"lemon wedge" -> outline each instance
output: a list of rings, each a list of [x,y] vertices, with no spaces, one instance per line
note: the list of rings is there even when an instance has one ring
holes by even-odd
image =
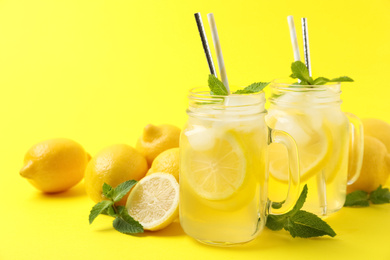
[[[182,169],[187,173],[187,179],[190,186],[200,197],[210,200],[222,200],[230,197],[240,188],[244,181],[246,173],[247,164],[243,149],[239,142],[232,133],[227,132],[215,138],[215,143],[211,148],[205,151],[198,151],[193,149],[189,149],[188,157],[189,159],[187,164],[185,164],[186,169]]]
[[[167,226],[175,220],[178,216],[179,194],[179,185],[176,180],[175,177],[170,174],[160,173],[154,173],[145,177],[138,182],[129,195],[126,205],[129,215],[131,216],[141,224],[145,230],[149,230],[154,231],[159,230]]]
[[[300,172],[301,182],[304,182],[323,169],[329,161],[332,156],[333,144],[331,131],[327,122],[325,120],[322,126],[319,130],[314,130],[309,128],[308,124],[301,124],[296,127],[301,127],[311,139],[304,141],[300,140],[300,136],[293,136],[297,144],[298,148],[300,164]],[[288,182],[288,157],[286,148],[282,144],[272,143],[269,148],[269,169],[270,175],[280,182]]]

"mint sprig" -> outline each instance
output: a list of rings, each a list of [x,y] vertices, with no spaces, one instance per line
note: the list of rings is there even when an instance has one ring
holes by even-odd
[[[367,207],[371,204],[369,203],[375,204],[379,204],[390,203],[390,192],[388,188],[382,188],[381,184],[377,189],[369,193],[366,192],[361,190],[357,190],[348,194],[347,193],[346,200],[344,206],[345,207]]]
[[[144,232],[142,225],[137,221],[132,218],[128,213],[126,207],[122,206],[116,206],[115,203],[121,200],[131,189],[138,181],[133,180],[129,180],[119,184],[115,189],[106,183],[104,183],[102,188],[104,197],[105,197],[109,200],[104,200],[98,203],[94,206],[90,212],[89,219],[89,225],[93,222],[99,214],[103,214],[111,216],[115,218],[113,222],[113,227],[118,231],[122,233],[129,234],[133,234],[140,233]]]
[[[293,238],[297,237],[306,238],[322,236],[327,235],[333,237],[337,235],[332,228],[324,221],[316,215],[312,213],[302,210],[301,209],[303,206],[307,196],[308,190],[307,185],[305,185],[301,194],[295,205],[292,210],[284,214],[278,215],[269,215],[266,224],[268,228],[275,231],[279,230],[284,229],[290,233]],[[277,208],[281,205],[277,204],[271,205],[275,208]]]
[[[315,79],[313,79],[310,75],[308,70],[306,66],[303,62],[299,61],[296,61],[291,64],[291,69],[292,73],[290,77],[295,79],[299,79],[301,81],[298,83],[293,84],[296,85],[323,85],[327,83],[334,82],[354,82],[351,78],[346,76],[342,76],[337,78],[330,79],[323,77],[319,77]]]
[[[218,95],[227,96],[228,94],[227,88],[225,86],[222,81],[221,81],[215,76],[211,74],[210,73],[208,80],[208,85],[210,89],[210,94],[214,95]],[[259,92],[263,90],[269,83],[270,82],[256,82],[242,89],[236,91],[232,94],[250,94]]]

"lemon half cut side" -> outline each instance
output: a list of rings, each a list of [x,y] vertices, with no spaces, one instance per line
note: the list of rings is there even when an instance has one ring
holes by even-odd
[[[167,226],[175,220],[178,216],[179,194],[179,185],[174,176],[164,173],[154,173],[145,177],[138,182],[129,195],[126,205],[129,215],[131,216],[141,224],[145,230],[149,230],[154,231],[159,230]]]

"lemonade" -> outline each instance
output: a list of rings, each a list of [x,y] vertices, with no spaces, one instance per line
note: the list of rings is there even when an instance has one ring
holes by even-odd
[[[180,151],[180,223],[187,234],[202,242],[217,245],[227,245],[244,243],[254,239],[264,227],[268,210],[267,171],[267,159],[269,136],[269,130],[265,123],[264,93],[245,95],[210,96],[209,91],[190,93],[190,104],[187,112],[189,116],[187,124],[181,134]]]
[[[321,216],[325,216],[337,211],[343,206],[345,201],[348,172],[349,132],[349,120],[340,109],[340,84],[311,87],[301,86],[297,87],[274,83],[271,87],[272,91],[271,104],[266,120],[270,127],[285,131],[291,135],[297,143],[300,162],[301,185],[307,184],[309,192],[303,209]],[[278,147],[278,144],[272,144],[270,148],[270,196],[283,200],[281,192],[287,185],[288,177],[284,169],[287,167],[286,160],[287,155],[283,147]]]

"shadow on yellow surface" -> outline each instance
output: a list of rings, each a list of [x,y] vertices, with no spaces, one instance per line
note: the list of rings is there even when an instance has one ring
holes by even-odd
[[[149,231],[145,230],[144,233],[131,235],[131,236],[136,237],[174,237],[185,236],[185,234],[178,221],[176,220],[171,224],[167,227],[161,230],[157,231]],[[104,222],[100,221],[101,222],[97,224],[98,228],[94,228],[94,232],[114,232],[114,230],[112,226],[112,220],[115,220],[114,219],[108,216],[100,216],[100,218],[106,218],[110,220],[109,222],[105,221]]]
[[[86,195],[84,184],[84,182],[82,182],[80,183],[68,190],[63,192],[55,193],[49,193],[37,192],[36,194],[37,198],[35,199],[48,199],[55,198],[53,199],[64,198],[71,198],[75,197],[84,196]]]
[[[329,247],[332,244],[337,244],[338,239],[329,237],[320,237],[307,239],[299,238],[292,238],[288,232],[283,230],[275,232],[265,228],[262,232],[257,238],[250,242],[242,245],[237,245],[229,247],[229,251],[241,252],[260,251],[274,250],[284,248],[284,249],[289,248],[296,250],[298,248],[302,248],[302,250],[305,250],[309,244],[321,242],[323,246],[326,243]],[[227,247],[220,247],[212,246],[200,243],[193,239],[193,245],[196,246],[201,247],[207,250],[220,251],[222,252],[226,250]]]
[[[167,237],[174,236],[184,236],[186,235],[183,230],[178,220],[176,220],[167,227],[161,230],[153,232],[151,231],[145,231],[144,235],[150,236],[148,235],[152,236]]]

